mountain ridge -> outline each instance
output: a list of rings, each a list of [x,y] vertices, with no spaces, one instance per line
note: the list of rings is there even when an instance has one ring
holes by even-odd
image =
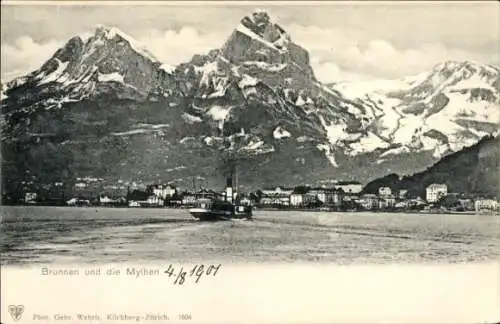
[[[331,88],[318,81],[310,64],[308,51],[293,42],[292,38],[264,12],[257,12],[243,18],[225,43],[205,54],[196,54],[189,60],[174,67],[165,66],[126,34],[112,27],[98,27],[94,35],[86,40],[74,36],[39,69],[2,86],[2,172],[9,171],[9,191],[17,190],[15,182],[32,180],[33,174],[42,183],[79,176],[96,175],[110,178],[143,179],[168,178],[182,183],[190,176],[196,175],[211,179],[214,185],[218,184],[229,164],[238,163],[242,174],[240,179],[250,187],[278,184],[297,184],[321,182],[333,178],[366,181],[391,172],[413,172],[460,148],[449,144],[451,134],[431,127],[419,130],[414,141],[409,133],[407,142],[389,134],[396,130],[387,126],[387,121],[422,119],[429,111],[446,112],[443,96],[436,94],[420,111],[407,105],[394,109],[391,105],[396,99],[401,106],[403,100],[386,95],[350,98],[343,89]],[[498,99],[498,75],[492,77],[493,92],[458,89],[457,95],[474,98],[476,105],[466,112],[492,109]],[[471,116],[460,118],[455,124],[472,133],[470,141],[477,141],[481,136],[493,133],[494,122],[480,124],[485,121]],[[436,153],[436,148],[443,146],[443,152]],[[399,113],[405,118],[394,118]]]
[[[468,147],[444,157],[434,164],[425,170],[411,175],[402,176],[397,174],[390,174],[372,181],[365,186],[363,192],[373,194],[377,193],[380,187],[389,187],[394,192],[404,189],[412,196],[416,196],[425,197],[425,191],[426,187],[434,183],[447,184],[448,192],[489,197],[498,197],[500,193],[500,188],[498,184],[499,175],[500,141],[500,137],[486,136],[476,144]],[[454,171],[450,176],[450,170]]]

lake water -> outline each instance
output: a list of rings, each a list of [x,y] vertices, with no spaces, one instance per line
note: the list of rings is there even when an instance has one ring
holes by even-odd
[[[275,211],[255,211],[253,221],[231,221],[211,223],[199,223],[190,216],[187,210],[157,209],[38,207],[10,207],[2,206],[0,210],[2,218],[1,225],[1,252],[3,265],[59,264],[80,263],[152,262],[161,261],[192,262],[327,262],[340,264],[391,263],[456,263],[498,260],[500,253],[500,216],[477,215],[374,213],[281,212]]]

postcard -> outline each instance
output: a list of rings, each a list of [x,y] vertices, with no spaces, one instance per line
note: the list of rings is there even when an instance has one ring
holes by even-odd
[[[1,261],[0,320],[2,324],[27,323],[496,323],[500,322],[500,222],[499,193],[500,59],[499,6],[498,2],[236,1],[3,1],[1,5]]]

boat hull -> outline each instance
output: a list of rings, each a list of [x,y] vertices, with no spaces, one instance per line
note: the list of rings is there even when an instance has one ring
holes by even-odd
[[[225,220],[229,220],[233,215],[234,214],[229,211],[219,211],[210,209],[198,208],[194,208],[189,210],[190,214],[194,217],[201,221],[212,221]]]
[[[190,214],[197,219],[201,221],[216,221],[220,220],[241,219],[251,219],[252,217],[251,207],[243,206],[237,206],[234,211],[228,210],[222,210],[203,208],[193,208],[189,210]]]

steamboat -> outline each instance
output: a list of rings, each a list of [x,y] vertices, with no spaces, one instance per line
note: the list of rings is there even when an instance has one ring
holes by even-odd
[[[252,219],[252,206],[240,202],[239,196],[237,190],[237,186],[233,181],[233,176],[231,176],[226,179],[226,187],[224,199],[219,199],[215,197],[205,197],[197,200],[194,207],[189,210],[191,215],[200,221],[219,221],[235,219],[244,219],[248,220]]]

